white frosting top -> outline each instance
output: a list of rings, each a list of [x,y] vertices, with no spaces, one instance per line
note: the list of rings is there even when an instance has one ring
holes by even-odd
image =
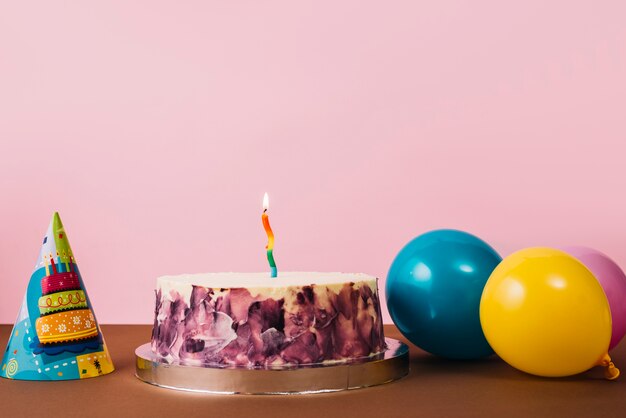
[[[157,289],[161,291],[164,298],[170,298],[170,292],[174,291],[189,304],[194,285],[207,288],[218,289],[246,288],[254,296],[261,294],[278,299],[283,296],[288,287],[299,287],[311,285],[325,285],[329,287],[334,287],[338,290],[346,283],[354,282],[357,286],[363,282],[367,282],[371,289],[377,291],[377,278],[363,273],[315,272],[279,272],[277,277],[271,278],[269,272],[259,273],[245,273],[228,272],[222,273],[187,274],[158,277],[157,282]]]
[[[209,288],[282,288],[290,286],[305,286],[313,284],[319,285],[332,284],[341,284],[350,282],[375,281],[376,277],[360,273],[320,272],[278,272],[278,276],[274,278],[270,277],[270,272],[258,273],[246,273],[226,272],[220,273],[188,274],[164,276],[158,278],[157,281],[159,288],[165,283],[172,285],[196,285]]]

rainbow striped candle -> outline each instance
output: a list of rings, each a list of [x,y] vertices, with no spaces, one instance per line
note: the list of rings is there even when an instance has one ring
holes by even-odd
[[[273,254],[274,240],[274,235],[269,223],[269,218],[267,213],[269,206],[269,198],[266,192],[263,199],[263,207],[262,220],[264,228],[268,238],[268,242],[266,246],[268,263],[269,263],[271,277],[277,277],[277,269],[274,258]]]

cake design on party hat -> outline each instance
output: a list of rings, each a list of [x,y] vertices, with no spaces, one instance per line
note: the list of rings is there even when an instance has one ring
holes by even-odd
[[[114,370],[108,351],[95,317],[66,233],[58,213],[55,213],[44,237],[37,263],[31,277],[18,318],[13,329],[0,369],[0,377],[27,380],[60,380],[79,379],[107,374]]]
[[[55,214],[52,223],[52,234],[56,247],[56,258],[52,252],[48,253],[42,251],[41,258],[44,264],[46,275],[41,281],[42,295],[38,301],[40,316],[36,321],[36,332],[41,344],[61,343],[97,337],[98,333],[94,317],[86,302],[86,296],[80,285],[77,273],[74,268],[74,258],[66,235],[58,214]],[[48,242],[49,233],[44,239],[44,247]],[[61,262],[56,266],[55,258]]]

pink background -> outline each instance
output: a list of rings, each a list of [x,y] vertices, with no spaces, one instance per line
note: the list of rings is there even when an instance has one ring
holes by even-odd
[[[266,270],[265,239],[260,220],[262,193],[269,191],[278,269],[362,271],[384,277],[395,254],[412,237],[433,228],[453,226],[479,235],[505,255],[524,246],[581,244],[598,248],[626,265],[626,134],[626,2],[544,1],[515,2],[485,1],[303,1],[173,2],[111,0],[94,2],[4,1],[0,9],[0,190],[2,194],[0,249],[0,323],[14,321],[52,211],[59,210],[101,323],[151,323],[154,285],[158,275],[188,272]]]

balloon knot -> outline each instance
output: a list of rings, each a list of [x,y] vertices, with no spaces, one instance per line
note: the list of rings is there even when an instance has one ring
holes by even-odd
[[[607,354],[603,359],[600,365],[605,368],[604,374],[606,379],[609,380],[616,380],[620,375],[620,370],[616,367],[615,366],[611,359],[609,355]]]

